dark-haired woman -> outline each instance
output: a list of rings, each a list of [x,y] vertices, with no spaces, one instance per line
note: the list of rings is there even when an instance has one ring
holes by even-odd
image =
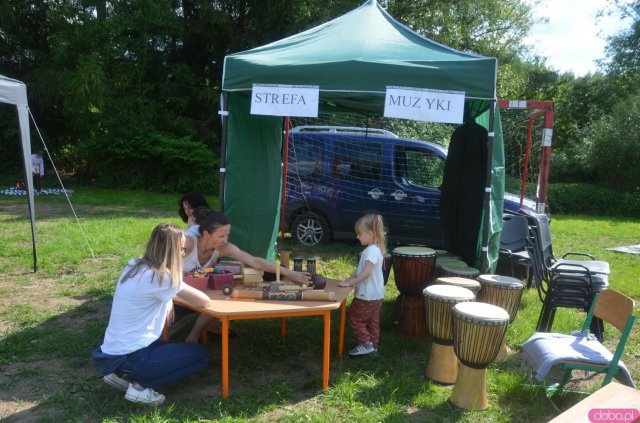
[[[256,257],[242,250],[228,241],[231,230],[231,224],[227,217],[223,214],[204,207],[199,207],[194,213],[196,222],[199,226],[199,237],[187,236],[184,266],[184,270],[188,272],[197,268],[211,267],[222,257],[238,260],[255,269],[276,273],[276,264],[260,257]],[[192,330],[186,339],[186,342],[197,342],[199,336],[202,331],[217,319],[200,314]],[[306,272],[297,272],[281,266],[280,272],[282,276],[298,284],[309,283],[310,275]]]
[[[126,393],[124,398],[137,403],[156,404],[164,403],[165,395],[155,392],[154,388],[186,377],[202,369],[208,363],[208,351],[204,346],[185,343],[166,343],[161,340],[163,326],[171,324],[174,316],[172,299],[175,295],[196,307],[207,307],[211,300],[203,293],[185,284],[182,280],[182,253],[186,240],[182,230],[173,224],[160,224],[154,228],[147,244],[144,256],[130,261],[123,271],[116,285],[109,322],[102,345],[91,353],[96,368],[104,374],[103,382]]]
[[[197,236],[199,234],[198,230],[198,226],[195,222],[194,210],[203,206],[209,208],[210,207],[203,195],[197,192],[188,192],[181,197],[178,203],[179,206],[178,213],[183,222],[187,223],[188,227],[186,233],[193,236]]]

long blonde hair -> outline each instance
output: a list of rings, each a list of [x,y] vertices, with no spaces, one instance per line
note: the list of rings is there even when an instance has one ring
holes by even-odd
[[[370,231],[373,235],[373,243],[379,247],[383,254],[386,252],[386,236],[383,219],[381,215],[374,214],[370,213],[363,216],[355,223],[355,230],[358,235],[362,231]]]
[[[184,235],[181,229],[175,225],[167,223],[163,223],[158,225],[154,228],[148,241],[146,247],[143,257],[138,260],[121,279],[121,283],[135,276],[144,265],[158,278],[158,282],[161,286],[166,276],[170,276],[171,280],[171,287],[177,286],[182,279],[183,264],[182,253],[182,239]]]

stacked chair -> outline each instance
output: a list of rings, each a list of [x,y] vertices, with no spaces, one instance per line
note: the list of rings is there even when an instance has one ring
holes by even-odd
[[[509,263],[510,277],[517,277],[516,271],[516,267],[525,268],[527,274],[528,286],[530,286],[532,279],[532,261],[527,248],[527,244],[529,236],[529,224],[527,216],[514,214],[505,214],[503,217],[503,222],[500,241],[500,247],[499,251],[500,259]]]
[[[595,295],[608,287],[609,264],[604,261],[598,261],[588,254],[571,252],[566,254],[560,259],[556,259],[553,254],[549,218],[543,214],[532,214],[528,216],[530,227],[530,234],[527,248],[532,259],[534,280],[540,299],[543,303],[536,330],[540,332],[550,332],[557,307],[582,309],[587,312],[591,308]],[[603,327],[602,320],[595,317],[591,323],[591,331],[599,340],[603,340]],[[575,256],[579,259],[570,259]]]

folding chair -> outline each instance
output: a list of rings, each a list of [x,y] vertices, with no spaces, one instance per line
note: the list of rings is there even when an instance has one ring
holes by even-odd
[[[620,360],[635,319],[633,312],[634,305],[632,300],[616,291],[608,289],[597,294],[580,333],[576,335],[567,335],[536,332],[522,345],[526,360],[532,365],[536,367],[538,380],[542,380],[550,368],[554,365],[561,364],[565,370],[562,380],[558,383],[547,387],[546,390],[549,397],[562,390],[570,379],[573,370],[577,369],[606,374],[602,386],[607,385],[615,376],[628,386],[635,386],[628,370]],[[613,354],[597,340],[587,336],[592,320],[595,316],[608,323],[620,331],[621,335]]]
[[[499,253],[500,257],[508,260],[510,268],[510,276],[516,277],[515,266],[525,267],[527,271],[528,286],[531,286],[531,270],[532,264],[530,256],[527,250],[527,240],[529,236],[529,226],[527,217],[522,215],[508,214],[503,215],[503,222],[500,241]]]
[[[556,309],[560,307],[565,308],[577,308],[588,311],[592,304],[594,295],[608,287],[609,263],[602,261],[598,261],[588,254],[572,252],[565,254],[562,259],[556,259],[553,254],[549,221],[547,215],[531,214],[529,217],[531,225],[528,249],[532,258],[534,279],[540,298],[543,304],[537,324],[536,331],[547,332],[551,331]],[[601,342],[603,338],[603,328],[602,321],[597,318],[592,321],[592,332]],[[569,259],[573,256],[581,257],[577,260]]]

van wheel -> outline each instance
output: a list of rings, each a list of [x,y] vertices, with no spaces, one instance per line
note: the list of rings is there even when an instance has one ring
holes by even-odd
[[[296,242],[309,246],[313,246],[328,241],[330,237],[330,226],[323,217],[313,212],[306,212],[296,218],[293,223],[291,232],[293,237]]]

